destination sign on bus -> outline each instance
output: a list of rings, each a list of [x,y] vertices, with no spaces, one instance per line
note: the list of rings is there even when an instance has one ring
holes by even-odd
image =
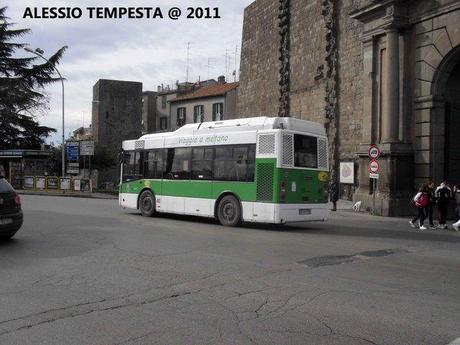
[[[191,146],[197,144],[205,145],[222,144],[228,142],[229,137],[226,135],[215,135],[211,136],[199,136],[187,137],[179,138],[178,144],[179,143],[180,145]]]

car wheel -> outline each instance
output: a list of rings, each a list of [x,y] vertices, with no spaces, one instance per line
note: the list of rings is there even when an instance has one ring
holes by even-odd
[[[8,234],[4,234],[0,235],[0,240],[8,240],[12,238],[17,233],[15,232]]]
[[[147,190],[141,193],[139,200],[139,208],[141,212],[142,216],[149,217],[153,216],[155,212],[155,198],[153,194],[150,190]]]
[[[241,209],[239,201],[235,197],[231,195],[227,195],[221,199],[218,205],[217,216],[219,221],[223,226],[227,226],[232,227],[239,225],[241,221]]]

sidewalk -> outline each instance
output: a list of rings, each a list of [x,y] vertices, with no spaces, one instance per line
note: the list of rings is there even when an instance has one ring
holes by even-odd
[[[117,195],[106,193],[97,193],[83,192],[69,191],[47,190],[16,190],[18,194],[25,195],[34,195],[51,196],[74,197],[84,198],[105,199],[118,199]]]

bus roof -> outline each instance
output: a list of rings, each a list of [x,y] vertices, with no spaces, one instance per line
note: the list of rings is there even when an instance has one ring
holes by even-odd
[[[146,134],[137,140],[159,139],[157,138],[176,136],[186,136],[208,134],[215,134],[233,132],[240,132],[264,130],[277,129],[281,129],[292,130],[302,132],[306,132],[317,135],[324,136],[325,134],[325,129],[323,125],[318,123],[298,119],[290,117],[254,117],[250,118],[244,118],[220,121],[187,124],[173,132],[158,133],[152,134]]]

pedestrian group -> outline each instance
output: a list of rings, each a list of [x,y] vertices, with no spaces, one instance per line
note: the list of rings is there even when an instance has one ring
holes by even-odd
[[[424,224],[425,220],[428,219],[429,227],[431,229],[448,229],[447,220],[447,215],[450,203],[453,199],[455,201],[454,222],[452,226],[455,231],[460,231],[460,185],[456,185],[452,187],[444,180],[439,186],[435,187],[435,183],[433,181],[429,181],[422,185],[417,193],[413,198],[411,202],[418,212],[417,216],[409,222],[412,227],[422,230],[426,230],[427,228]],[[433,219],[434,208],[437,207],[439,218],[438,226],[435,226]]]

